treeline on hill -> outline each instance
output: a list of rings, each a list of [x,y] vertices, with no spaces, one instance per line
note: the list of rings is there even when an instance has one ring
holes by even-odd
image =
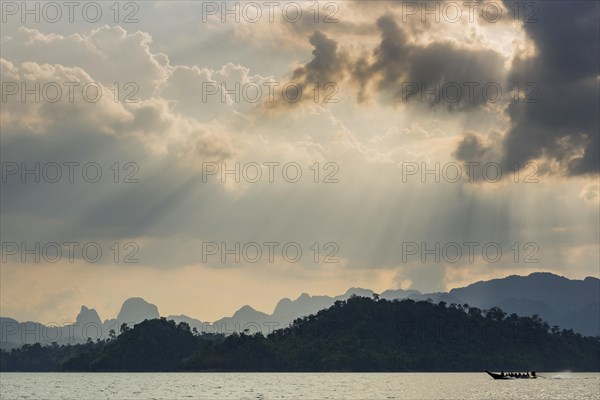
[[[1,371],[481,371],[485,369],[506,370],[545,370],[600,371],[600,337],[584,337],[572,331],[551,327],[537,316],[529,317],[507,316],[499,307],[484,311],[460,305],[407,300],[391,301],[352,296],[348,301],[338,301],[330,308],[297,320],[290,326],[265,336],[260,333],[237,333],[227,336],[193,332],[186,323],[176,324],[163,318],[145,321],[106,340],[71,346],[50,346],[30,345],[0,354]]]

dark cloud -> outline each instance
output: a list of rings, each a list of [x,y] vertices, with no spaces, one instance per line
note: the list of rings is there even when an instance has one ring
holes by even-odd
[[[500,161],[502,156],[498,147],[498,143],[502,140],[499,132],[491,133],[487,138],[481,135],[473,132],[466,132],[464,137],[455,150],[451,155],[456,159],[470,163],[472,162],[480,164],[472,168],[465,168],[465,174],[473,181],[481,182],[486,180],[487,175],[483,176],[484,168],[493,164],[500,166],[502,168]],[[510,176],[509,169],[503,169],[503,176]]]
[[[351,77],[349,84],[358,86],[358,101],[364,101],[379,92],[390,102],[396,104],[403,102],[419,102],[432,106],[440,105],[450,110],[464,110],[476,108],[486,104],[487,100],[483,97],[481,87],[489,82],[497,82],[501,79],[504,60],[500,54],[492,50],[474,50],[462,48],[450,42],[434,43],[424,46],[418,46],[411,43],[409,36],[392,15],[384,15],[377,20],[377,27],[382,38],[378,46],[370,52],[356,58],[350,57],[335,40],[317,30],[310,38],[310,43],[314,46],[313,60],[295,69],[292,74],[292,80],[300,83],[304,87],[312,83],[343,82],[347,76]],[[480,88],[472,91],[473,95],[469,95],[468,85],[473,81]],[[435,96],[429,93],[435,91]]]
[[[391,16],[383,16],[377,21],[377,25],[381,33],[381,43],[374,51],[375,62],[365,71],[360,70],[370,63],[365,59],[359,60],[359,71],[358,76],[363,85],[369,80],[373,79],[374,74],[379,73],[382,75],[379,84],[380,89],[384,89],[390,85],[396,84],[399,80],[405,76],[409,67],[409,61],[413,48],[408,45],[406,35]]]
[[[286,91],[286,95],[292,100],[280,98],[273,103],[266,103],[268,108],[278,108],[284,106],[292,106],[300,104],[303,101],[307,101],[315,98],[309,93],[315,88],[310,85],[318,84],[320,93],[332,93],[329,91],[332,86],[339,87],[339,83],[343,81],[346,74],[349,69],[350,62],[347,54],[339,48],[337,41],[328,37],[327,35],[320,31],[315,31],[309,38],[310,44],[314,47],[312,60],[305,64],[296,67],[293,71],[290,77],[290,82],[295,84],[303,94],[297,97],[297,92],[292,88]]]
[[[482,143],[482,138],[474,133],[467,133],[465,137],[456,150],[453,155],[457,158],[461,160],[467,160],[480,159],[484,158],[486,154],[490,151],[490,147],[489,147]]]
[[[533,102],[511,103],[507,109],[512,125],[501,144],[504,165],[524,164],[530,160],[542,158],[556,161],[568,175],[599,173],[599,111],[600,107],[599,98],[599,17],[600,3],[584,1],[578,2],[538,2],[537,23],[523,24],[529,38],[533,40],[537,51],[535,57],[516,59],[510,72],[509,81],[519,83],[521,87],[531,82],[538,89]],[[458,149],[468,146],[471,139],[467,137]]]
[[[364,91],[369,81],[376,81],[378,90],[389,96],[394,103],[400,102],[417,101],[433,106],[442,105],[450,110],[466,110],[484,105],[487,101],[480,87],[491,82],[498,83],[502,75],[503,57],[494,50],[473,50],[462,48],[450,42],[435,42],[425,46],[419,46],[409,43],[409,37],[390,14],[379,18],[377,24],[381,34],[381,42],[373,53],[373,62],[366,68],[368,57],[364,57],[356,64],[355,75],[363,91],[359,98],[366,98]],[[468,86],[472,83],[479,86],[472,91],[472,97]]]
[[[358,101],[364,101],[379,94],[391,104],[408,103],[422,103],[432,107],[443,107],[450,111],[469,111],[496,101],[492,96],[484,96],[482,85],[495,82],[506,94],[515,82],[528,101],[510,102],[506,110],[511,126],[504,138],[496,138],[494,143],[475,142],[472,136],[467,136],[454,153],[459,159],[473,161],[478,154],[488,161],[500,162],[507,168],[518,163],[523,166],[531,160],[544,159],[551,161],[571,175],[599,172],[600,137],[599,114],[599,7],[599,2],[539,2],[536,14],[537,22],[523,23],[527,36],[535,44],[536,54],[532,57],[516,57],[507,77],[503,72],[505,59],[497,52],[489,49],[471,50],[450,42],[434,42],[426,46],[415,45],[411,40],[411,34],[390,14],[380,17],[376,23],[382,39],[375,49],[356,58],[346,55],[335,40],[320,32],[315,32],[309,40],[315,48],[313,60],[293,71],[292,77],[305,86],[313,82],[343,82],[345,77],[351,77],[349,84],[358,85]],[[471,95],[468,85],[477,84]],[[523,1],[520,9],[528,9]]]
[[[345,55],[338,50],[338,44],[335,40],[328,38],[325,34],[320,31],[315,31],[309,39],[310,44],[314,47],[313,53],[313,59],[305,65],[297,68],[292,75],[293,81],[316,82],[323,84],[337,80],[343,79],[345,68],[346,70],[347,59]]]

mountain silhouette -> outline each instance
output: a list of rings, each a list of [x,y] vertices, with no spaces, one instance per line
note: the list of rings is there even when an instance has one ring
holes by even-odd
[[[543,302],[559,313],[567,313],[579,310],[591,303],[596,303],[600,301],[600,279],[589,277],[583,280],[571,280],[564,277],[548,273],[533,273],[527,276],[509,276],[505,278],[478,282],[465,287],[450,290],[449,294],[484,306],[494,306],[507,299],[529,299]]]
[[[589,336],[600,336],[600,280],[590,276],[582,280],[573,280],[549,273],[533,273],[527,276],[509,276],[505,278],[476,282],[465,287],[453,289],[448,292],[422,293],[416,290],[392,289],[380,293],[380,298],[390,300],[407,298],[418,301],[431,299],[433,303],[465,304],[482,309],[488,309],[498,306],[507,313],[522,316],[532,316],[536,314],[553,325]],[[133,297],[124,302],[116,318],[102,321],[95,309],[82,306],[73,324],[68,324],[61,327],[44,325],[36,322],[19,322],[11,318],[0,317],[1,338],[0,347],[4,349],[18,347],[25,343],[60,344],[84,343],[90,336],[93,340],[107,338],[111,329],[118,333],[121,324],[126,323],[131,326],[140,322],[160,318],[158,307],[139,297]],[[277,303],[272,314],[261,312],[248,305],[243,306],[232,315],[210,323],[184,315],[169,315],[167,319],[185,323],[199,332],[226,333],[241,332],[247,329],[251,334],[260,331],[264,334],[288,326],[296,320],[332,306],[337,301],[344,301],[353,296],[372,297],[374,292],[368,289],[354,287],[347,290],[344,294],[334,297],[321,295],[313,296],[303,293],[295,299],[283,298]]]
[[[96,310],[94,309],[90,309],[85,306],[81,306],[80,312],[76,318],[76,322],[80,325],[84,326],[88,324],[93,324],[102,325],[102,322]]]
[[[157,306],[147,302],[142,298],[136,297],[127,299],[123,304],[117,317],[117,321],[119,322],[119,327],[121,323],[135,324],[141,322],[147,319],[155,319],[160,317]]]

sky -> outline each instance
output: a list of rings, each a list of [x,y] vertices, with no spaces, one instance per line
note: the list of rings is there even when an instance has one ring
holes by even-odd
[[[162,315],[183,314],[208,322],[232,314],[245,303],[270,314],[281,297],[297,298],[301,293],[337,295],[352,287],[443,291],[481,280],[545,270],[574,279],[600,275],[599,220],[599,3],[594,1],[504,2],[499,0],[466,2],[350,1],[282,2],[141,1],[135,2],[75,2],[72,9],[62,3],[22,2],[2,1],[1,60],[1,218],[0,315],[21,321],[71,323],[82,305],[95,308],[103,319],[115,317],[124,299],[136,296],[158,305]]]

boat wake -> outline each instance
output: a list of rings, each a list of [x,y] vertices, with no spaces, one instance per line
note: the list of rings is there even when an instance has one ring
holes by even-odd
[[[559,372],[559,373],[555,375],[550,377],[550,379],[575,379],[576,377],[569,371],[565,371],[563,372]]]

